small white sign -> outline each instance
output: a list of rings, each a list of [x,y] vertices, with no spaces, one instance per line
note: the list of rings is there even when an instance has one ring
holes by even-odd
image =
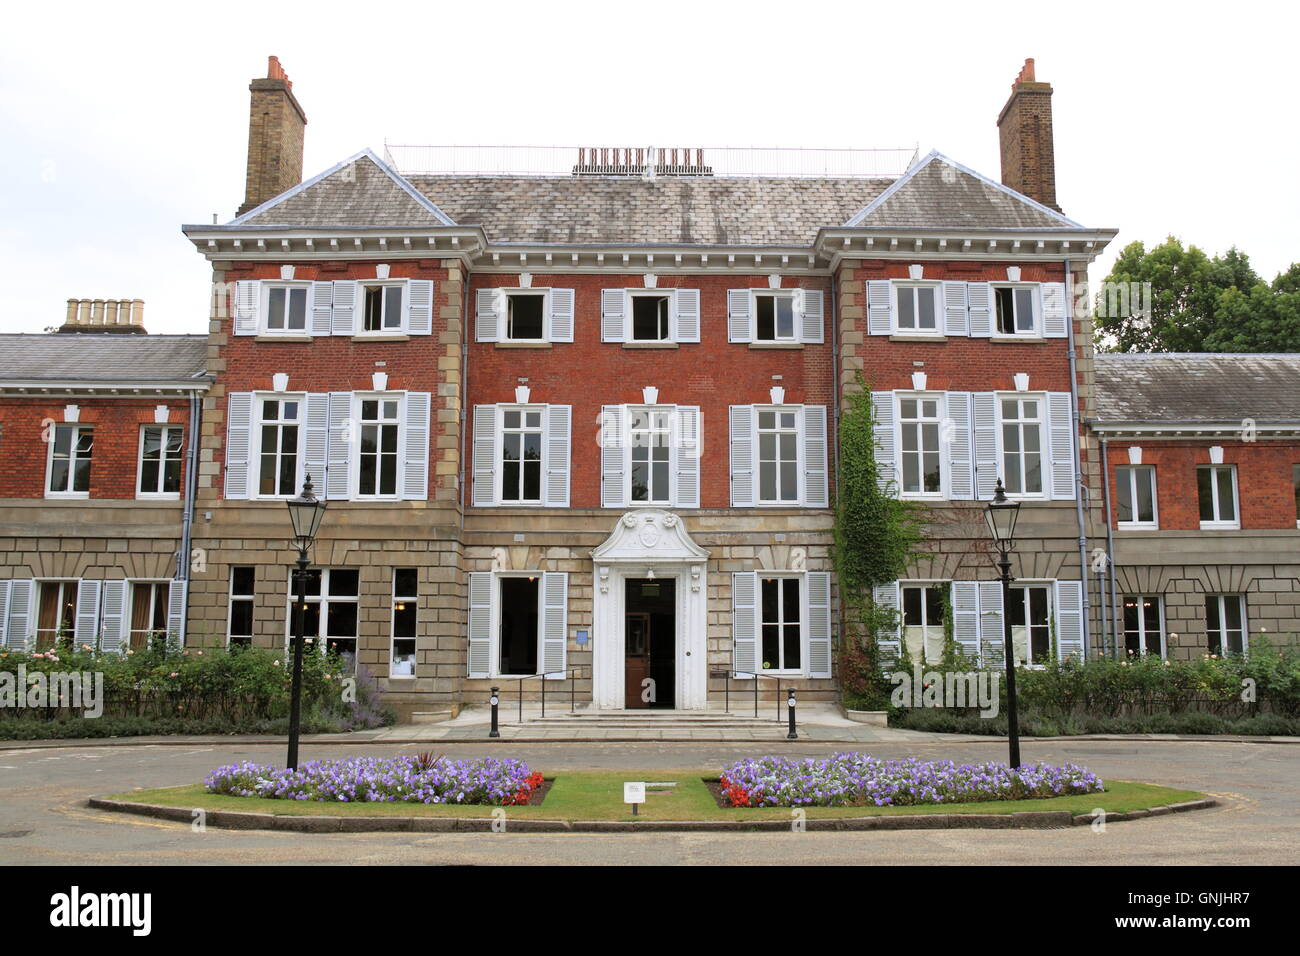
[[[645,782],[624,782],[624,802],[628,804],[639,804],[645,802],[646,786]]]

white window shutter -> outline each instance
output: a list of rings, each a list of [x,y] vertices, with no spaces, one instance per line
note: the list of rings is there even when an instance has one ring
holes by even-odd
[[[425,279],[412,279],[407,282],[406,309],[407,313],[405,327],[407,333],[413,335],[428,335],[432,333],[434,297],[435,293],[434,281]]]
[[[98,632],[102,581],[81,579],[78,584],[74,623],[74,635],[77,646],[86,645],[95,648]]]
[[[473,408],[473,477],[472,502],[474,506],[490,506],[496,503],[496,485],[495,481],[498,454],[497,405],[478,405]]]
[[[991,337],[993,333],[991,297],[990,285],[986,282],[973,282],[968,284],[968,304],[970,335],[974,337]]]
[[[1067,392],[1052,392],[1047,395],[1049,440],[1051,467],[1051,498],[1062,500],[1073,500],[1076,492],[1076,463],[1073,436],[1072,395]]]
[[[476,296],[475,337],[478,342],[495,342],[504,339],[506,300],[506,293],[500,288],[478,289]]]
[[[871,393],[873,415],[875,448],[878,473],[878,486],[883,493],[897,495],[898,490],[894,395],[892,391]]]
[[[110,580],[104,582],[102,593],[102,617],[100,649],[106,652],[119,652],[126,642],[127,626],[129,621],[127,599],[127,582],[123,580]]]
[[[974,498],[974,465],[972,447],[971,394],[967,392],[950,392],[946,394],[947,417],[951,425],[947,442],[949,495],[951,499],[965,500]]]
[[[261,285],[259,280],[238,280],[235,285],[233,330],[235,335],[254,335],[258,332]]]
[[[893,330],[892,305],[892,289],[890,280],[868,280],[867,288],[868,333],[874,335],[889,335]]]
[[[602,289],[601,294],[601,337],[604,342],[621,342],[626,340],[627,336],[625,325],[625,289]]]
[[[338,280],[333,283],[333,304],[332,335],[350,336],[356,334],[356,314],[358,310],[359,284],[352,280]]]
[[[979,597],[980,642],[981,662],[983,666],[995,668],[1005,663],[1004,637],[1005,633],[1003,598],[1003,587],[1001,581],[983,581],[978,583]]]
[[[492,635],[491,631],[492,601],[494,586],[494,575],[490,572],[473,572],[468,575],[469,616],[468,625],[468,677],[473,678],[486,678],[490,677]],[[478,406],[490,408],[494,406]]]
[[[677,289],[674,296],[675,324],[674,339],[679,342],[692,343],[700,342],[700,291],[693,289]]]
[[[26,650],[33,637],[34,612],[36,581],[29,579],[13,579],[11,583],[9,596],[6,632],[6,646],[15,650]]]
[[[730,409],[730,477],[731,503],[733,507],[748,507],[756,504],[755,467],[754,409],[752,405],[732,405]]]
[[[676,440],[674,444],[677,457],[675,475],[675,505],[680,508],[700,508],[700,480],[701,424],[700,410],[698,406],[678,406],[676,410]]]
[[[1044,283],[1041,288],[1041,299],[1044,337],[1068,337],[1068,323],[1065,283]]]
[[[733,671],[738,674],[755,674],[758,670],[758,576],[756,572],[734,572],[732,576],[732,597]]]
[[[333,333],[333,283],[329,281],[313,281],[310,290],[310,333],[314,336],[327,336]]]
[[[749,288],[728,290],[727,296],[728,306],[728,342],[746,343],[752,341],[751,324],[751,294]]]
[[[170,648],[177,649],[185,646],[186,627],[187,591],[188,581],[183,579],[174,579],[170,581],[168,607],[167,643]]]
[[[957,281],[944,281],[942,287],[944,314],[944,334],[950,336],[968,336],[970,331],[968,312],[968,283]]]
[[[1056,633],[1059,657],[1062,661],[1074,655],[1080,661],[1084,660],[1085,648],[1083,618],[1083,599],[1082,582],[1058,580],[1055,586]]]
[[[829,572],[807,572],[806,578],[808,613],[808,671],[811,678],[830,678],[832,669],[831,626],[831,582]]]
[[[545,572],[542,576],[542,595],[543,599],[542,618],[542,672],[553,680],[565,677],[567,642],[567,573]]]
[[[351,495],[351,448],[355,435],[356,424],[354,416],[352,392],[330,392],[329,396],[328,451],[325,480],[325,497],[332,499],[346,499]]]
[[[603,406],[601,417],[600,438],[601,448],[600,458],[601,476],[601,507],[623,507],[626,502],[625,475],[625,444],[628,438],[627,409],[624,405]]]
[[[407,392],[403,408],[402,447],[403,466],[400,495],[404,500],[427,500],[429,480],[431,394],[427,392]]]
[[[546,472],[543,493],[545,505],[555,507],[568,507],[570,499],[570,465],[572,441],[571,436],[572,407],[568,405],[548,405],[545,412],[546,424],[544,461]]]
[[[229,499],[245,499],[249,497],[250,469],[252,454],[252,425],[253,395],[247,392],[233,392],[229,394],[227,413],[228,418],[225,452],[225,475],[224,498]]]
[[[981,500],[992,499],[1000,472],[998,453],[998,418],[997,397],[994,392],[972,393],[974,462],[975,468],[975,497]]]
[[[825,406],[805,405],[803,409],[804,492],[803,506],[815,508],[829,507],[828,486],[828,475],[827,410]]]
[[[899,584],[895,581],[890,583],[874,586],[873,591],[873,601],[878,606],[893,611],[897,615],[900,607]],[[895,627],[882,638],[878,636],[878,645],[881,651],[882,663],[889,662],[896,662],[901,655],[901,645],[899,635],[899,625],[896,617]]]
[[[819,290],[799,290],[796,294],[796,302],[800,307],[800,316],[801,342],[815,344],[824,343],[824,320],[823,293]]]
[[[8,621],[8,611],[11,580],[0,580],[0,647],[6,647],[6,632]]]
[[[979,583],[971,581],[953,581],[951,585],[951,608],[953,620],[953,638],[966,658],[972,661],[978,661],[980,656],[979,640],[980,636],[979,611]]]
[[[317,493],[322,498],[328,498],[328,490],[326,484],[329,437],[329,405],[330,397],[328,393],[310,393],[306,396],[305,409],[305,423],[303,445],[303,455],[304,475],[310,475]]]
[[[574,314],[575,290],[552,288],[549,295],[550,307],[549,340],[557,342],[574,342]]]

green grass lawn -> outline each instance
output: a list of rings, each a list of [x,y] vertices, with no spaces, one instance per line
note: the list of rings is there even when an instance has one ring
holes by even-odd
[[[622,802],[624,781],[642,780],[657,782],[678,781],[675,789],[649,792],[636,820],[729,820],[790,819],[790,808],[719,808],[702,779],[716,776],[716,772],[696,770],[660,771],[645,772],[567,772],[558,774],[542,806],[513,806],[505,808],[507,817],[541,820],[632,820],[630,808]],[[1042,799],[898,807],[807,807],[808,818],[944,813],[1010,813],[1022,811],[1068,810],[1077,815],[1099,808],[1115,813],[1201,799],[1204,794],[1134,782],[1107,781],[1107,792]],[[481,805],[428,805],[413,803],[331,803],[279,800],[209,794],[200,785],[135,791],[114,795],[111,799],[181,807],[288,815],[487,817],[493,808]]]

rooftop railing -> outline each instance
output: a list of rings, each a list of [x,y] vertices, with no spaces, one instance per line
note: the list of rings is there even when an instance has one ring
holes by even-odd
[[[845,149],[769,147],[656,147],[544,146],[432,146],[385,143],[384,160],[401,174],[430,175],[517,176],[728,177],[818,178],[897,178],[916,162],[920,154],[916,147],[880,149]]]

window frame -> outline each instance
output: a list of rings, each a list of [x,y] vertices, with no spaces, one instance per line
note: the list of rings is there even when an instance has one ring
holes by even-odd
[[[226,641],[227,648],[234,646],[253,646],[255,633],[237,635],[233,634],[233,614],[236,601],[251,603],[250,626],[255,632],[256,612],[256,565],[231,565],[229,569],[227,598],[228,602]],[[253,591],[246,593],[235,593],[235,572],[244,567],[253,573]],[[292,609],[292,600],[289,605]]]
[[[1296,507],[1296,527],[1300,530],[1300,463],[1293,463],[1292,468],[1293,491]]]
[[[802,331],[800,325],[800,312],[796,309],[798,289],[750,289],[750,342],[762,344],[799,344],[802,340]],[[792,331],[790,336],[784,338],[778,334],[778,319],[775,302],[773,306],[773,338],[761,338],[758,333],[758,300],[765,297],[774,299],[789,299],[791,306],[791,315]]]
[[[93,477],[95,423],[64,422],[51,425],[55,430],[47,444],[45,491],[45,498],[86,499],[90,498],[90,488]],[[58,429],[72,429],[72,437],[69,443],[68,472],[68,490],[58,491],[52,489],[53,467]],[[75,465],[82,460],[88,461],[87,488],[84,492],[72,490],[75,483]],[[91,437],[91,453],[84,459],[75,454],[83,431],[88,432]]]
[[[547,405],[536,403],[521,404],[515,403],[501,403],[496,405],[494,430],[495,434],[496,458],[494,465],[494,494],[498,505],[525,507],[544,506],[546,493],[546,459],[548,438],[547,431]],[[535,499],[504,499],[505,483],[505,440],[506,434],[505,415],[513,411],[521,412],[521,427],[509,431],[521,433],[536,431],[540,436],[539,472],[538,487],[539,497]],[[539,413],[539,424],[535,430],[523,424],[529,411]],[[520,489],[522,494],[525,483],[523,477],[523,457],[520,461]],[[524,443],[521,439],[521,457]]]
[[[323,656],[327,653],[330,639],[354,641],[353,664],[352,672],[355,673],[355,664],[359,657],[361,646],[361,614],[363,586],[359,567],[315,567],[310,570],[320,571],[320,593],[306,595],[306,604],[318,604],[318,634],[313,637],[305,637],[304,641],[312,641],[312,649]],[[346,636],[321,633],[328,630],[328,605],[332,603],[354,603],[357,609],[355,634]],[[294,579],[294,571],[290,569],[288,575],[287,611],[285,633],[285,649],[290,655],[293,650],[296,590]],[[335,572],[357,572],[357,592],[355,596],[333,596],[329,590],[329,583]]]
[[[1154,601],[1156,606],[1159,647],[1158,655],[1160,659],[1167,659],[1168,650],[1167,643],[1164,599],[1162,594],[1125,594],[1121,598],[1127,608],[1129,600],[1140,602],[1150,599]],[[1121,630],[1125,652],[1129,656],[1134,656],[1127,648],[1129,634],[1133,633],[1137,636],[1139,650],[1136,656],[1140,659],[1149,656],[1148,642],[1152,633],[1146,629],[1145,615],[1139,606],[1137,631],[1131,633],[1121,611]]]
[[[921,599],[922,623],[921,647],[924,664],[939,663],[942,659],[944,644],[947,638],[944,620],[939,621],[937,625],[928,621],[928,617],[925,591],[933,589],[939,592],[941,607],[945,606],[945,592],[947,592],[946,606],[951,610],[951,581],[917,579],[913,580],[899,580],[898,585],[899,640],[902,648],[909,653],[906,630],[909,626],[906,622],[906,602],[905,591],[910,588],[922,591]],[[938,656],[932,659],[927,652],[928,648],[929,630],[938,627],[939,645]]]
[[[944,333],[944,310],[942,296],[942,284],[938,281],[914,280],[892,280],[891,285],[891,325],[894,334],[942,337]],[[906,328],[901,325],[900,291],[906,290],[912,293],[914,319],[919,323],[920,314],[919,305],[919,297],[915,290],[932,289],[935,329],[924,329],[917,325],[912,328]]]
[[[389,668],[388,678],[394,680],[413,680],[420,676],[418,662],[419,604],[419,567],[393,567],[391,577]],[[415,605],[411,610],[414,616],[414,635],[410,637],[400,637],[396,635],[398,610],[406,610],[397,606],[402,602],[411,602]],[[397,660],[397,641],[410,641],[413,647],[411,658],[411,670],[409,674],[399,674],[394,671],[394,666]],[[414,592],[410,594],[398,594],[398,576],[401,571],[411,571],[415,578]]]
[[[409,281],[404,278],[395,278],[383,279],[355,279],[357,288],[353,336],[358,338],[404,335],[408,334],[409,295],[410,297]],[[367,295],[370,288],[398,288],[402,290],[400,308],[397,325],[393,327],[385,326],[388,307],[388,295],[381,296],[380,329],[366,329]]]
[[[929,391],[895,391],[895,450],[898,492],[900,498],[912,500],[947,500],[950,488],[950,456],[949,443],[944,440],[944,423],[947,418],[947,392]],[[937,417],[932,422],[937,425],[938,446],[936,453],[939,461],[940,477],[938,490],[909,492],[904,489],[904,457],[907,453],[903,446],[904,428],[903,401],[935,401]],[[909,423],[928,423],[923,419],[908,419]],[[924,487],[924,474],[922,469],[921,478]]]
[[[803,507],[806,495],[805,482],[805,430],[802,405],[792,405],[756,404],[752,406],[754,419],[753,467],[754,499],[755,507]],[[795,454],[795,499],[764,500],[762,496],[762,466],[761,437],[764,431],[761,425],[760,415],[766,411],[775,412],[778,417],[778,436],[786,430],[779,424],[779,416],[787,412],[794,415]],[[778,493],[780,488],[780,458],[778,453],[776,474]]]
[[[1159,529],[1159,517],[1156,469],[1154,465],[1140,464],[1129,464],[1116,466],[1116,498],[1115,507],[1117,529]],[[1150,475],[1152,519],[1148,521],[1140,520],[1123,521],[1120,517],[1120,494],[1123,478],[1128,477],[1128,488],[1133,513],[1137,514],[1137,475],[1138,471],[1147,471]]]
[[[643,288],[625,290],[625,318],[626,337],[625,342],[630,344],[655,345],[677,344],[676,298],[673,289]],[[665,329],[665,337],[652,339],[637,338],[635,334],[635,308],[634,303],[637,298],[653,298],[665,300],[666,304]]]
[[[1019,660],[1017,666],[1034,669],[1044,668],[1052,659],[1053,653],[1052,641],[1054,633],[1059,633],[1058,613],[1055,582],[1047,580],[1017,579],[1009,588],[1014,600],[1015,593],[1020,592],[1023,596],[1022,604],[1025,610],[1025,622],[1027,659]],[[1030,623],[1031,600],[1028,593],[1032,590],[1042,590],[1046,596],[1046,623],[1042,625],[1034,625]],[[1040,661],[1034,660],[1033,627],[1045,627],[1047,644],[1045,660]],[[1005,630],[1011,630],[1018,625],[1010,623],[1010,606],[1004,602],[1002,610]],[[1056,657],[1060,657],[1059,639],[1055,649]],[[1013,630],[1012,637],[1014,654],[1015,638]]]
[[[1050,431],[1049,426],[1048,392],[1024,392],[994,392],[997,414],[998,472],[1001,478],[1007,497],[1022,500],[1046,500],[1050,499],[1051,483]],[[1039,460],[1040,490],[1035,492],[1013,491],[1008,488],[1006,463],[1005,426],[1008,422],[1003,413],[1003,403],[1008,400],[1022,401],[1033,400],[1038,403],[1037,421],[1039,436],[1038,450]],[[1022,447],[1018,453],[1021,457],[1022,467],[1025,451]],[[1018,418],[1016,422],[1022,425],[1026,423],[1026,419]]]
[[[809,610],[806,571],[768,571],[758,570],[757,575],[757,605],[756,664],[759,674],[770,676],[802,676],[808,673],[810,645],[808,625]],[[763,585],[766,580],[794,580],[798,582],[799,640],[800,663],[797,668],[781,667],[763,668],[763,628],[768,625],[764,617]],[[777,586],[778,603],[782,611],[778,625],[782,629],[790,625],[784,616],[785,598],[785,588]],[[785,646],[783,639],[778,642],[779,657],[784,657]]]
[[[406,393],[393,391],[377,392],[353,392],[352,417],[357,425],[349,443],[349,480],[354,493],[351,500],[374,501],[392,501],[401,500],[403,476],[403,446],[405,438],[405,415]],[[396,402],[395,419],[377,419],[369,423],[373,425],[396,425],[396,443],[394,479],[394,490],[390,493],[381,492],[381,481],[382,451],[376,452],[376,492],[368,494],[361,491],[362,437],[368,422],[362,418],[363,401],[375,401],[380,403],[389,402]]]
[[[155,424],[141,424],[138,444],[137,459],[137,477],[136,498],[141,499],[164,500],[175,500],[180,498],[180,487],[184,486],[185,443],[184,426],[177,424]],[[163,433],[160,449],[159,468],[159,484],[164,477],[167,458],[165,453],[167,433],[174,429],[181,434],[181,447],[176,459],[179,463],[178,490],[174,492],[158,491],[147,491],[143,490],[144,452],[145,435],[151,429],[160,429]]]
[[[257,334],[270,336],[301,337],[311,335],[312,310],[312,282],[303,280],[261,280],[258,292],[258,325]],[[270,326],[270,296],[273,289],[303,290],[304,315],[304,325],[301,330],[288,328],[289,314],[289,296],[286,295],[285,329],[275,329]]]
[[[307,423],[307,393],[252,392],[253,410],[252,433],[250,437],[250,455],[256,455],[256,470],[252,477],[254,493],[250,497],[256,500],[288,500],[298,494],[304,480],[305,468],[305,447]],[[263,460],[262,441],[263,429],[267,423],[264,417],[264,406],[266,401],[276,401],[282,404],[286,401],[296,402],[298,406],[298,417],[294,420],[297,431],[297,440],[295,450],[295,476],[292,489],[288,494],[265,494],[261,493]],[[278,429],[282,429],[287,422],[282,417],[273,423]],[[277,447],[276,455],[277,467],[283,453]],[[317,487],[324,487],[318,482]]]
[[[1231,474],[1233,512],[1235,517],[1231,520],[1225,520],[1217,516],[1221,514],[1221,503],[1219,495],[1219,481],[1212,479],[1211,484],[1212,502],[1215,518],[1210,520],[1200,519],[1198,527],[1202,530],[1237,530],[1241,529],[1240,512],[1240,498],[1236,465],[1231,462],[1221,464],[1197,464],[1196,469],[1198,492],[1198,519],[1200,514],[1200,472],[1205,471],[1213,472],[1226,469]]]
[[[60,634],[63,630],[63,616],[56,613],[56,623],[53,640],[47,647],[42,648],[42,632],[46,630],[40,627],[40,622],[44,591],[47,586],[57,586],[56,611],[61,607],[69,606],[68,589],[69,584],[74,588],[71,597],[71,625],[62,635],[75,645],[76,635],[76,608],[81,591],[82,578],[39,578],[34,581],[34,592],[30,617],[30,631],[31,649],[42,653],[47,650],[59,650]]]
[[[522,288],[500,287],[506,298],[504,315],[500,316],[501,328],[498,344],[505,343],[538,344],[552,342],[551,313],[551,288]],[[518,296],[538,297],[542,299],[542,334],[540,338],[515,338],[510,335],[511,323],[511,299]]]
[[[142,648],[134,647],[135,636],[138,632],[132,627],[137,587],[144,585],[150,589],[151,622],[156,618],[158,609],[158,585],[163,584],[167,585],[167,600],[162,604],[163,620],[163,635],[167,634],[172,581],[164,578],[128,579],[129,590],[124,611],[124,630],[125,637],[124,648],[140,651],[149,650],[150,639],[159,629],[155,627],[148,627]]]
[[[990,282],[990,324],[993,338],[1012,339],[1037,338],[1043,336],[1043,323],[1042,284],[1030,282],[1007,282]],[[1018,327],[1012,332],[1004,332],[999,329],[998,289],[1011,289],[1013,305],[1017,310],[1013,318],[1013,324]],[[1019,313],[1014,290],[1025,289],[1030,292],[1031,318],[1031,328],[1027,330],[1019,330]]]
[[[502,608],[502,581],[511,578],[534,578],[537,585],[537,607],[535,640],[537,667],[544,665],[545,608],[544,603],[544,579],[542,570],[507,571],[497,571],[493,573],[490,618],[491,651],[490,656],[490,674],[492,678],[517,679],[537,676],[533,674],[504,673],[501,668],[502,644],[501,638]]]
[[[1223,657],[1239,652],[1225,651],[1224,641],[1229,632],[1226,623],[1227,617],[1226,612],[1228,600],[1237,600],[1241,625],[1240,630],[1241,649],[1239,653],[1244,657],[1249,654],[1249,622],[1246,595],[1241,593],[1212,593],[1205,595],[1206,606],[1206,625],[1207,653]],[[1217,601],[1220,626],[1218,630],[1219,636],[1219,646],[1217,652],[1210,641],[1211,630],[1210,626],[1208,602]]]
[[[674,507],[676,503],[676,484],[675,480],[678,464],[678,450],[680,427],[678,420],[678,406],[674,404],[628,404],[625,410],[627,433],[623,451],[624,483],[624,501],[631,507]],[[667,416],[665,432],[668,451],[667,498],[663,500],[649,499],[636,501],[633,496],[633,459],[634,439],[637,430],[634,424],[634,416],[639,413],[648,415],[663,414]],[[653,476],[653,458],[648,456],[647,463]],[[658,431],[652,428],[651,432]]]

